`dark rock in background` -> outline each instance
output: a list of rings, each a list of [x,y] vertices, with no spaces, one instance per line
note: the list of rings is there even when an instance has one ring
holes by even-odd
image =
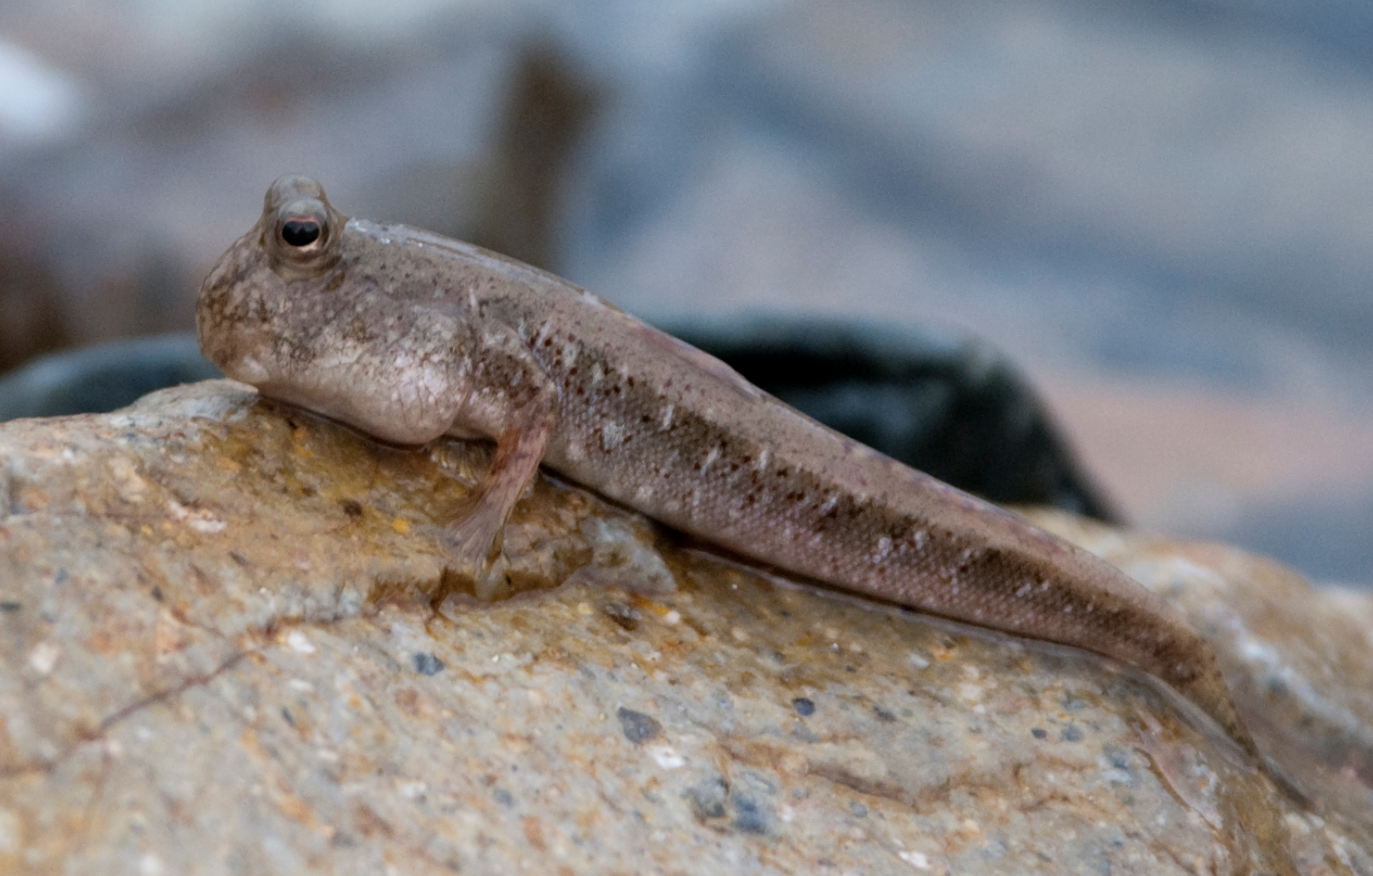
[[[0,378],[0,421],[26,417],[49,417],[85,413],[104,413],[129,405],[142,396],[158,389],[223,376],[201,355],[194,336],[178,335],[110,342],[71,352],[48,355]]]

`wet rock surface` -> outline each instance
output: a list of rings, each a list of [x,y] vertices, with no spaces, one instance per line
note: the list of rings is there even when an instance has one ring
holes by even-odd
[[[483,604],[445,570],[437,534],[489,463],[489,447],[451,440],[418,452],[383,447],[339,427],[264,401],[236,383],[211,382],[160,392],[117,414],[18,421],[0,427],[6,512],[0,531],[0,873],[564,873],[591,872],[754,873],[1373,872],[1373,851],[1357,809],[1360,766],[1345,757],[1346,798],[1318,800],[1316,815],[1175,710],[1156,690],[1094,659],[958,627],[753,573],[687,548],[674,536],[579,489],[541,479],[515,512],[496,567],[506,598]],[[1290,604],[1266,608],[1278,657],[1302,667],[1327,705],[1366,717],[1346,667],[1368,659],[1366,599],[1320,596],[1282,578]],[[1177,554],[1168,574],[1196,623],[1210,632],[1268,595],[1236,556]],[[1255,730],[1266,749],[1302,715],[1323,714],[1308,697],[1302,710],[1274,708]],[[1289,605],[1314,606],[1322,627],[1342,613],[1348,638],[1319,636]],[[1242,662],[1227,663],[1243,700],[1272,685]],[[1293,778],[1307,794],[1325,787],[1311,770]],[[1102,551],[1127,539],[1101,528]]]

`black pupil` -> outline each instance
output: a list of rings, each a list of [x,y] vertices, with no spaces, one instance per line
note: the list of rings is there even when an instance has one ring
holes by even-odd
[[[289,245],[295,247],[304,247],[316,241],[320,235],[320,226],[318,222],[312,219],[289,219],[283,225],[281,231],[281,237]]]

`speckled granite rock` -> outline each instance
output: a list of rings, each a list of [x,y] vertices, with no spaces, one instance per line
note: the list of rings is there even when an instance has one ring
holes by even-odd
[[[676,539],[586,493],[541,480],[506,532],[501,570],[511,599],[479,604],[445,574],[434,534],[490,458],[485,447],[453,441],[420,453],[383,448],[340,428],[264,402],[234,383],[212,382],[161,392],[122,412],[0,426],[6,513],[0,529],[0,873],[1028,873],[1373,873],[1366,825],[1338,799],[1313,815],[1181,718],[1156,691],[1089,658],[1046,650],[767,579],[681,548]],[[1222,594],[1226,606],[1248,601],[1251,583],[1234,576]],[[1320,695],[1365,715],[1335,676]],[[1287,726],[1288,710],[1257,729],[1266,744]],[[452,590],[436,614],[427,596]],[[1296,631],[1273,647],[1300,648]],[[1242,610],[1202,605],[1201,615]],[[1299,631],[1300,617],[1274,617]]]

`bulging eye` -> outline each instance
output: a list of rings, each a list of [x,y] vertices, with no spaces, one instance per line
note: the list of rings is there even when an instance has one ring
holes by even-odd
[[[321,234],[321,227],[319,221],[313,218],[301,217],[290,217],[282,224],[280,234],[282,240],[290,246],[299,248],[307,246],[318,240]]]
[[[271,186],[264,201],[264,212],[261,221],[263,229],[262,240],[271,269],[289,283],[321,277],[338,263],[341,256],[342,240],[347,218],[333,209],[318,183],[306,177],[292,175],[279,178]]]

